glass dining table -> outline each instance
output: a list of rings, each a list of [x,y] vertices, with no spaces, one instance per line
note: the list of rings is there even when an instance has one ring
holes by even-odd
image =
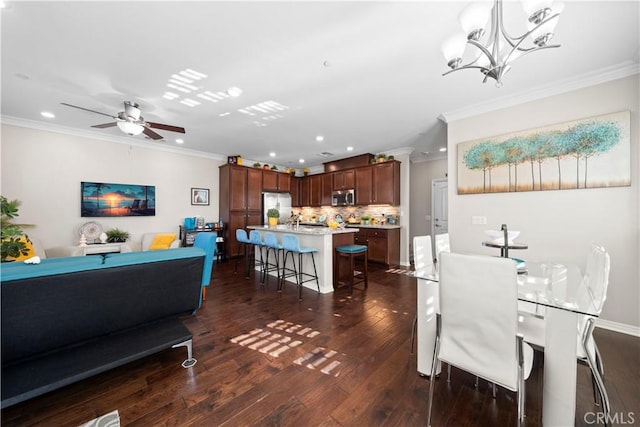
[[[535,315],[544,318],[545,328],[544,347],[543,400],[543,425],[558,426],[575,425],[577,370],[578,321],[584,316],[598,317],[598,312],[594,297],[584,282],[579,268],[574,265],[526,262],[526,269],[517,276],[518,296],[518,307],[522,315]],[[439,276],[433,268],[410,273],[417,281],[417,346],[418,372],[423,375],[430,375],[436,334],[435,314],[439,311],[438,304]]]

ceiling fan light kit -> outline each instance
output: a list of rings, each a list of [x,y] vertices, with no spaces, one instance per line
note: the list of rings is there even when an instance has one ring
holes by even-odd
[[[463,33],[456,34],[445,41],[441,47],[448,65],[451,69],[442,75],[446,75],[455,71],[474,68],[478,69],[485,75],[483,83],[490,77],[494,79],[497,87],[501,87],[504,74],[510,69],[513,62],[524,55],[541,49],[556,48],[561,46],[548,44],[551,39],[560,14],[564,8],[564,3],[548,0],[526,0],[522,1],[523,8],[528,17],[527,32],[517,37],[510,36],[505,29],[502,5],[502,0],[484,0],[473,2],[463,9],[458,18],[463,29]],[[467,63],[463,65],[463,56],[467,44],[478,49],[474,57]],[[490,18],[491,24],[487,39],[483,43],[482,38]],[[526,40],[530,40],[533,46],[527,47],[521,46]]]
[[[143,126],[132,122],[124,121],[120,121],[116,123],[120,130],[129,135],[135,136],[140,134],[143,132],[144,128]]]
[[[153,140],[159,140],[164,138],[152,129],[154,128],[179,133],[185,133],[185,129],[181,127],[145,121],[141,114],[141,110],[138,104],[128,101],[124,101],[124,111],[119,112],[116,116],[85,108],[66,103],[62,103],[62,105],[83,110],[89,112],[98,114],[113,118],[115,122],[90,126],[101,129],[117,126],[123,132],[132,136],[136,136],[142,133],[149,138]]]

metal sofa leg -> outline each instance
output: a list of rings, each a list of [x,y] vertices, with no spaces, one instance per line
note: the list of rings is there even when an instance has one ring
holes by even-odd
[[[182,364],[181,364],[183,368],[189,368],[194,366],[197,362],[197,361],[194,357],[193,359],[192,348],[192,339],[189,339],[189,340],[173,345],[172,348],[183,347],[181,346],[187,347],[188,357],[184,362],[183,360]]]

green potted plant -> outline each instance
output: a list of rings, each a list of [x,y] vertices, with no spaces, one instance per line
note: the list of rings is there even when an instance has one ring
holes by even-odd
[[[271,168],[271,170],[276,171],[278,170],[278,167],[276,165],[272,165]]]
[[[387,160],[390,161],[395,159],[394,155],[389,155],[388,157],[387,155]]]
[[[378,163],[382,163],[382,162],[386,161],[386,154],[382,153],[378,153],[376,157]]]
[[[257,168],[261,168],[262,167],[261,163],[257,162],[256,161],[253,165],[253,167]]]
[[[27,244],[31,242],[21,228],[30,226],[26,224],[17,224],[13,222],[14,218],[18,216],[18,210],[20,203],[17,199],[9,201],[5,196],[0,196],[1,200],[1,214],[0,223],[1,235],[0,262],[7,262],[22,255],[26,256],[30,253]]]
[[[113,228],[107,231],[106,232],[107,238],[107,242],[110,243],[122,243],[126,241],[130,236],[128,232],[121,230],[117,228]]]
[[[368,215],[365,215],[361,216],[361,221],[364,225],[368,225],[370,222],[370,216]]]
[[[280,216],[279,211],[280,210],[273,208],[271,208],[267,210],[267,215],[269,226],[273,227],[277,226],[279,217]]]

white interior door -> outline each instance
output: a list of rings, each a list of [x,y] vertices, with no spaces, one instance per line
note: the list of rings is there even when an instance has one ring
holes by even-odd
[[[448,179],[436,179],[432,181],[432,191],[431,210],[432,226],[431,235],[434,236],[438,234],[448,233]],[[436,240],[433,236],[432,241]]]

